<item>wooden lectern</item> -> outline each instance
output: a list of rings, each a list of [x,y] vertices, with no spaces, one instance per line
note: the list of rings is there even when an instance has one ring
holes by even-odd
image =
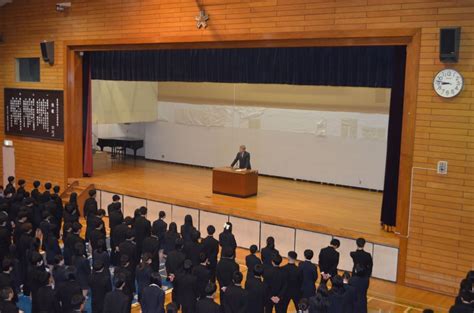
[[[227,167],[223,168],[213,168],[213,193],[239,197],[245,198],[257,195],[258,187],[258,171],[254,170],[238,170]]]

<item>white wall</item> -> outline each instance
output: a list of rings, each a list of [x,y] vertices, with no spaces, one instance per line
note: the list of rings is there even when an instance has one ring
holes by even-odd
[[[388,114],[380,114],[345,112],[331,112],[252,107],[208,105],[158,102],[160,121],[147,123],[145,135],[145,158],[212,167],[229,165],[236,153],[240,144],[245,144],[250,153],[252,166],[263,174],[382,190],[383,188],[386,155]]]

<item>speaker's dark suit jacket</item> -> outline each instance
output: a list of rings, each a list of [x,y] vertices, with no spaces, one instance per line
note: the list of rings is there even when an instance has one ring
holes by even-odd
[[[239,163],[239,168],[242,169],[251,169],[250,158],[250,153],[249,153],[245,151],[243,153],[241,152],[237,153],[237,154],[234,160],[231,165],[233,167],[238,161]]]

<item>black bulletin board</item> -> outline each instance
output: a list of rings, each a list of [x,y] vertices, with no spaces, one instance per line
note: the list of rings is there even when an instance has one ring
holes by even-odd
[[[59,90],[41,90],[4,88],[4,101],[5,133],[11,135],[23,136],[62,141],[64,138],[64,102],[63,91]]]

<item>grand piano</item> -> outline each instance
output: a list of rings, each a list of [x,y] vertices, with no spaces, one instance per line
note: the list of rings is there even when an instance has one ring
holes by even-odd
[[[112,157],[119,155],[126,156],[126,148],[134,150],[134,158],[136,158],[137,150],[144,146],[144,141],[141,139],[126,137],[113,137],[111,138],[98,138],[97,144],[103,152],[104,147],[110,147],[112,151]]]

